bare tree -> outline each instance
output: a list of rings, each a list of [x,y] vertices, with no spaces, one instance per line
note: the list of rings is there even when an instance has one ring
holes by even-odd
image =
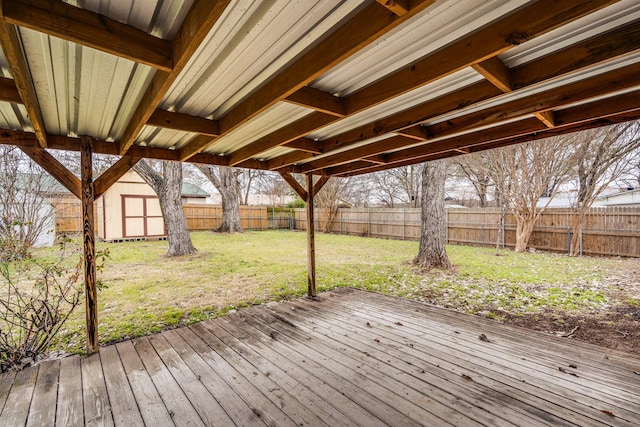
[[[479,207],[484,208],[488,206],[488,197],[490,188],[492,184],[485,167],[482,162],[477,161],[481,156],[468,155],[456,157],[455,163],[452,166],[454,177],[471,183],[479,203]]]
[[[211,182],[216,188],[221,195],[223,215],[222,224],[218,227],[217,231],[230,233],[243,231],[241,226],[239,205],[241,194],[238,178],[240,171],[237,169],[228,167],[199,164],[197,167]]]
[[[570,256],[577,256],[581,251],[581,239],[586,213],[598,196],[614,181],[629,172],[633,173],[637,165],[637,152],[640,147],[640,122],[634,122],[615,125],[586,131],[570,135],[566,138],[575,146],[576,169],[578,192],[573,208],[575,211],[570,252]]]
[[[372,188],[372,196],[376,203],[388,207],[404,206],[413,207],[419,206],[420,202],[421,174],[422,164],[395,168],[374,173],[369,176]]]
[[[438,160],[425,163],[422,168],[422,180],[421,205],[422,229],[418,254],[414,260],[414,264],[426,269],[434,268],[449,269],[453,266],[448,258],[445,247],[447,230],[445,206],[445,185],[447,169],[446,160]]]
[[[484,175],[493,182],[497,204],[503,209],[508,207],[513,212],[516,222],[516,237],[515,252],[525,252],[535,224],[548,205],[560,185],[568,181],[571,162],[572,149],[560,136],[517,145],[505,147],[483,153],[480,158]],[[538,203],[544,194],[550,197],[546,204],[542,205]]]
[[[181,189],[182,185],[182,163],[166,161],[158,162],[157,169],[145,160],[140,160],[133,169],[151,186],[159,197],[160,205],[168,235],[169,248],[167,254],[169,256],[179,256],[193,253],[197,251],[191,241],[182,205]]]
[[[27,254],[29,248],[35,245],[41,234],[47,232],[46,228],[49,223],[52,209],[45,200],[47,193],[51,191],[54,180],[14,147],[1,146],[0,151],[0,205],[0,245],[2,249],[1,255],[2,259],[20,258]]]

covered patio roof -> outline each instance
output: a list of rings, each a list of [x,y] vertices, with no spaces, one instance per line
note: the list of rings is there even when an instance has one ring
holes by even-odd
[[[307,0],[298,2],[186,0],[135,2],[131,0],[5,0],[2,4],[0,28],[0,133],[1,142],[22,146],[32,152],[44,149],[80,150],[80,135],[91,137],[94,153],[116,154],[131,158],[143,157],[332,176],[358,174],[640,118],[640,4],[634,0],[538,0],[389,0],[369,1]]]
[[[330,177],[361,174],[640,118],[640,4],[635,0],[303,0],[299,1],[147,0],[0,0],[0,143],[18,146],[83,202],[88,352],[98,351],[93,202],[140,159],[147,158],[278,171],[307,203],[309,294],[315,297],[315,269],[313,227],[313,197]],[[47,149],[81,151],[81,179],[72,174]],[[92,174],[92,153],[121,156],[113,166],[94,180]],[[290,173],[306,173],[306,189],[295,180]]]

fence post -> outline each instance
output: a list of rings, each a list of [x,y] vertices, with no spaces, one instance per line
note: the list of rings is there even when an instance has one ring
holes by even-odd
[[[371,209],[369,206],[368,211],[368,237],[371,237]]]
[[[342,208],[338,208],[339,210],[339,220],[340,234],[341,236],[343,232],[342,215]]]
[[[567,227],[567,252],[570,256],[571,250],[571,227]]]
[[[481,244],[484,248],[485,244],[485,231],[484,224],[482,224],[481,227]]]
[[[448,209],[445,208],[445,231],[446,229],[445,238],[445,244],[448,244],[449,242],[448,238],[449,232],[449,213]]]
[[[289,227],[290,231],[292,231],[296,229],[295,218],[293,208],[290,208],[289,223]]]
[[[406,223],[405,215],[406,211],[405,208],[402,208],[402,240],[405,240],[406,232],[405,233]]]

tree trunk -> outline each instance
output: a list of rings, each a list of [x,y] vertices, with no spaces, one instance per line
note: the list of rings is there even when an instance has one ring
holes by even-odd
[[[240,219],[240,211],[239,202],[241,195],[240,186],[238,180],[237,171],[229,167],[220,166],[218,167],[206,165],[197,165],[199,169],[210,181],[216,188],[221,195],[223,215],[222,222],[216,231],[229,233],[238,232],[243,232]]]
[[[421,195],[422,209],[422,231],[418,254],[413,263],[424,269],[436,268],[448,269],[452,267],[447,255],[445,247],[447,230],[445,206],[445,194],[446,164],[444,160],[425,162],[422,175],[422,191]]]
[[[575,257],[581,255],[581,237],[584,224],[585,214],[585,210],[578,207],[574,215],[572,227],[572,233],[571,237],[570,244],[569,256]]]
[[[139,174],[154,190],[159,198],[160,205],[167,231],[167,238],[169,243],[168,256],[178,256],[195,253],[196,250],[191,241],[182,205],[181,187],[182,185],[182,165],[177,162],[162,161],[163,174],[161,175],[157,172],[145,161],[140,161],[134,168]]]
[[[527,248],[529,239],[532,233],[535,222],[535,215],[526,215],[515,214],[516,222],[516,235],[515,252],[525,252]]]

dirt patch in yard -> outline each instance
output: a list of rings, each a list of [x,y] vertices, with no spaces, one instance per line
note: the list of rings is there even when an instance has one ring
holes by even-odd
[[[488,280],[483,277],[470,277],[458,271],[433,271],[425,274],[422,283],[413,291],[403,296],[451,309],[490,318],[501,322],[584,342],[640,356],[640,259],[626,258],[614,259],[608,258],[606,262],[606,269],[600,275],[564,277],[532,283],[516,280]],[[596,266],[604,259],[584,257],[580,260]],[[551,260],[555,255],[549,254]]]
[[[632,306],[617,306],[609,309],[604,313],[591,315],[573,314],[563,315],[559,313],[545,313],[518,315],[507,313],[501,313],[504,322],[534,330],[565,337],[569,340],[575,339],[608,348],[634,354],[640,356],[640,308]]]
[[[506,323],[569,338],[616,350],[633,354],[640,356],[640,259],[619,259],[620,269],[610,274],[605,280],[605,294],[609,303],[600,308],[583,313],[574,313],[559,311],[546,311],[538,313],[516,314],[505,312],[496,313]]]

